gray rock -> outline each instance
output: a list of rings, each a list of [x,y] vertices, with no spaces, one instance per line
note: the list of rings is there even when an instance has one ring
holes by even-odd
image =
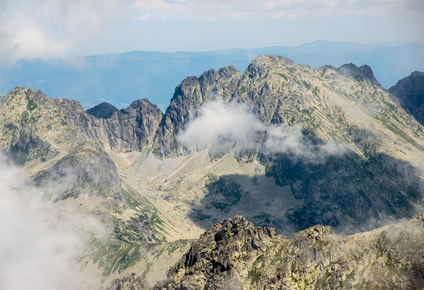
[[[109,103],[104,102],[91,108],[86,111],[88,114],[92,115],[97,118],[109,119],[118,109]]]
[[[156,285],[154,289],[304,289],[344,289],[348,288],[407,289],[421,289],[424,282],[424,254],[423,240],[424,236],[424,217],[420,216],[409,221],[372,231],[345,237],[335,236],[331,227],[318,225],[299,232],[288,239],[283,236],[275,236],[271,228],[256,228],[243,217],[234,217],[215,225],[201,236],[177,264],[168,271],[168,280]]]
[[[402,79],[397,82],[397,84],[389,89],[389,92],[401,100],[404,107],[408,109],[411,113],[417,120],[419,122],[424,126],[424,72],[420,72],[416,71],[409,76]]]

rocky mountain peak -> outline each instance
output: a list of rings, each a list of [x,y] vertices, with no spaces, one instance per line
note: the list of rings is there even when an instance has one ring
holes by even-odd
[[[182,81],[180,85],[176,87],[174,95],[161,123],[161,129],[158,133],[155,146],[155,151],[158,156],[175,155],[180,155],[187,151],[182,145],[177,142],[176,138],[179,132],[184,128],[186,124],[197,116],[200,106],[206,101],[215,99],[218,96],[225,99],[229,99],[233,94],[241,77],[241,73],[233,66],[221,68],[217,71],[213,69],[205,72],[199,77],[189,77]]]
[[[234,268],[248,261],[252,261],[253,257],[265,252],[267,244],[275,237],[275,229],[266,227],[267,228],[256,227],[245,218],[241,216],[226,219],[215,225],[204,233],[192,246],[176,265],[169,270],[168,276],[171,280],[163,282],[156,287],[159,289],[165,285],[169,287],[172,283],[174,276],[185,277],[189,279],[183,279],[179,286],[189,285],[193,283],[192,277],[202,276],[214,281],[213,285],[219,288],[224,286],[220,283],[224,281],[228,282],[228,276],[236,273]],[[237,286],[230,283],[231,286],[238,288]]]
[[[424,236],[424,225],[422,217],[373,231],[342,237],[334,235],[331,227],[318,225],[299,232],[288,239],[282,236],[274,236],[269,229],[259,229],[251,226],[249,222],[239,216],[215,225],[197,240],[176,266],[169,271],[168,280],[157,284],[155,289],[293,289],[341,289],[396,288],[400,285],[405,289],[420,289],[424,280],[422,264],[423,260],[423,248],[419,242]],[[258,250],[252,247],[247,251],[242,250],[257,238],[263,246]]]
[[[97,118],[109,119],[113,114],[115,112],[118,110],[116,107],[106,102],[103,102],[87,110],[86,112],[91,115]]]
[[[120,151],[126,151],[131,149],[142,150],[152,144],[156,135],[160,123],[163,117],[161,110],[157,106],[152,104],[146,99],[138,99],[130,104],[127,108],[116,111],[104,125],[106,128],[108,138],[112,148],[116,148]]]
[[[397,82],[397,84],[389,89],[389,92],[401,100],[404,107],[409,110],[414,117],[422,124],[424,124],[424,72],[415,71],[409,76],[402,79]]]
[[[228,78],[230,78],[234,75],[236,75],[240,73],[235,66],[231,65],[229,66],[228,66],[221,68],[218,70],[219,74],[224,76]]]
[[[352,63],[348,63],[350,64],[345,64],[336,69],[338,70],[337,71],[344,76],[349,78],[353,78],[359,82],[363,81],[367,81],[373,84],[379,84],[377,80],[375,78],[371,68],[367,65],[363,65],[359,67]]]
[[[54,190],[65,191],[57,202],[74,204],[84,213],[101,208],[103,217],[114,225],[113,246],[106,249],[99,243],[97,264],[104,277],[129,274],[129,266],[140,272],[140,279],[131,275],[123,282],[143,287],[145,278],[152,285],[165,277],[165,267],[174,264],[163,287],[196,288],[318,288],[393,288],[394,284],[412,288],[423,283],[423,217],[415,218],[408,233],[404,224],[397,228],[392,227],[347,237],[333,235],[333,228],[338,233],[379,227],[386,219],[409,218],[422,209],[423,167],[423,128],[382,87],[374,83],[371,69],[348,64],[337,70],[329,66],[318,69],[296,64],[282,57],[259,56],[243,74],[231,66],[217,70],[211,69],[199,76],[186,78],[178,87],[165,114],[146,99],[135,100],[128,108],[116,111],[107,119],[94,117],[86,112],[77,101],[47,98],[42,92],[20,87],[10,92],[1,104],[0,119],[1,149],[12,153],[39,185],[51,186]],[[225,150],[226,155],[214,156],[205,151],[191,153],[177,137],[196,117],[205,112],[200,106],[215,99],[224,99],[220,110],[241,104],[250,120],[241,122],[242,118],[231,119],[231,123],[246,127],[247,123],[255,123],[251,128],[265,131],[240,154],[232,142]],[[196,237],[215,222],[231,216],[235,216],[213,226],[197,240],[181,260],[177,262]],[[162,247],[165,238],[191,240]],[[178,248],[185,250],[174,254],[175,261],[167,256]],[[291,238],[276,234],[270,225]],[[90,262],[91,252],[82,263]],[[247,216],[254,224],[237,214]],[[158,161],[155,156],[167,157]]]
[[[129,107],[119,110],[117,110],[117,115],[122,114],[120,115],[126,114],[131,115],[135,113],[137,115],[142,115],[146,118],[147,114],[152,114],[156,115],[157,114],[162,115],[161,111],[160,111],[159,107],[151,103],[148,99],[144,98],[142,99],[138,99],[132,102]]]

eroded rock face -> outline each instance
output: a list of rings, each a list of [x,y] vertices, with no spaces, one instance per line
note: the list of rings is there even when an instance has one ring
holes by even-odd
[[[109,119],[118,109],[109,103],[104,102],[91,108],[86,111],[88,114],[92,115],[97,118]]]
[[[232,95],[241,77],[241,73],[233,66],[221,68],[219,71],[212,69],[204,73],[199,77],[187,77],[176,89],[174,95],[161,123],[155,143],[154,150],[157,156],[177,156],[187,152],[183,145],[177,140],[177,136],[184,128],[187,123],[195,118],[201,105],[209,100],[217,98],[229,99]]]
[[[344,76],[353,78],[359,82],[367,81],[368,82],[379,85],[378,81],[375,78],[371,69],[368,65],[364,65],[360,67],[358,67],[355,65],[351,63],[347,64],[345,64],[338,68],[337,71]]]
[[[403,79],[398,81],[397,84],[389,89],[389,92],[401,100],[403,104],[420,123],[424,125],[424,72],[420,72],[416,71],[409,76]]]
[[[318,225],[299,232],[288,239],[283,236],[275,236],[272,229],[256,227],[242,217],[238,216],[215,225],[201,236],[177,264],[169,270],[168,280],[157,284],[154,289],[348,289],[352,288],[367,289],[371,288],[382,289],[420,289],[424,282],[424,249],[422,241],[424,237],[424,217],[420,216],[406,222],[350,236],[335,236],[331,227]]]
[[[128,151],[135,150],[139,151],[151,147],[162,119],[162,113],[156,105],[152,105],[147,99],[140,99],[133,102],[128,108],[119,110],[114,113],[107,122],[103,122],[106,127],[102,130],[106,130],[108,135],[109,143],[112,149],[117,149],[120,151]]]
[[[40,91],[36,91],[22,87],[17,87],[9,93],[2,105],[3,118],[1,118],[0,123],[6,136],[2,141],[1,147],[5,148],[9,147],[22,163],[38,158],[48,159],[57,155],[75,148],[86,142],[95,142],[100,146],[123,152],[134,150],[142,150],[151,147],[162,118],[162,113],[159,108],[145,99],[135,101],[127,108],[114,112],[109,119],[98,118],[86,113],[77,101],[49,98]]]
[[[179,289],[200,289],[209,288],[216,289],[229,287],[232,289],[237,289],[241,287],[240,272],[239,267],[243,267],[245,263],[250,264],[253,260],[253,258],[263,253],[266,249],[267,245],[275,235],[275,230],[271,228],[266,228],[256,227],[245,218],[240,216],[236,216],[215,225],[207,231],[194,243],[190,249],[175,266],[171,268],[168,274],[170,279],[162,285],[157,286],[158,289],[165,287],[175,287]],[[174,277],[180,278],[174,281]]]

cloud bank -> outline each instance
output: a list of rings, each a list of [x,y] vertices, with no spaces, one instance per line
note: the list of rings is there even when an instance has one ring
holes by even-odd
[[[77,268],[76,254],[81,250],[86,240],[85,234],[72,228],[67,221],[69,217],[61,213],[59,209],[55,209],[49,202],[44,199],[43,194],[37,188],[24,184],[21,178],[21,171],[10,164],[4,156],[0,154],[0,214],[0,230],[1,234],[0,245],[0,289],[12,289],[16,290],[33,289],[86,289],[86,281],[82,274]]]
[[[245,104],[234,102],[227,103],[219,99],[204,104],[200,109],[198,117],[187,124],[185,130],[178,136],[178,140],[191,150],[195,150],[207,148],[213,152],[216,151],[222,152],[233,148],[237,151],[248,149],[259,149],[264,153],[268,154],[281,153],[288,153],[314,161],[320,161],[327,156],[332,155],[341,155],[345,153],[350,149],[346,144],[327,143],[318,145],[314,145],[304,137],[299,126],[289,127],[283,124],[276,126],[275,125],[265,126],[253,113]]]

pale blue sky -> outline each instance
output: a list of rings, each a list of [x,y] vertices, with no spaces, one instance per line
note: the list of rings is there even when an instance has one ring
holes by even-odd
[[[259,47],[296,45],[321,39],[333,41],[348,41],[362,43],[371,43],[402,40],[424,42],[424,0],[317,0],[295,0],[265,1],[251,0],[241,1],[225,0],[38,0],[0,0],[0,62],[39,57],[57,57],[73,55],[89,55],[138,50],[153,50],[165,52],[219,50],[231,48],[255,48]]]

